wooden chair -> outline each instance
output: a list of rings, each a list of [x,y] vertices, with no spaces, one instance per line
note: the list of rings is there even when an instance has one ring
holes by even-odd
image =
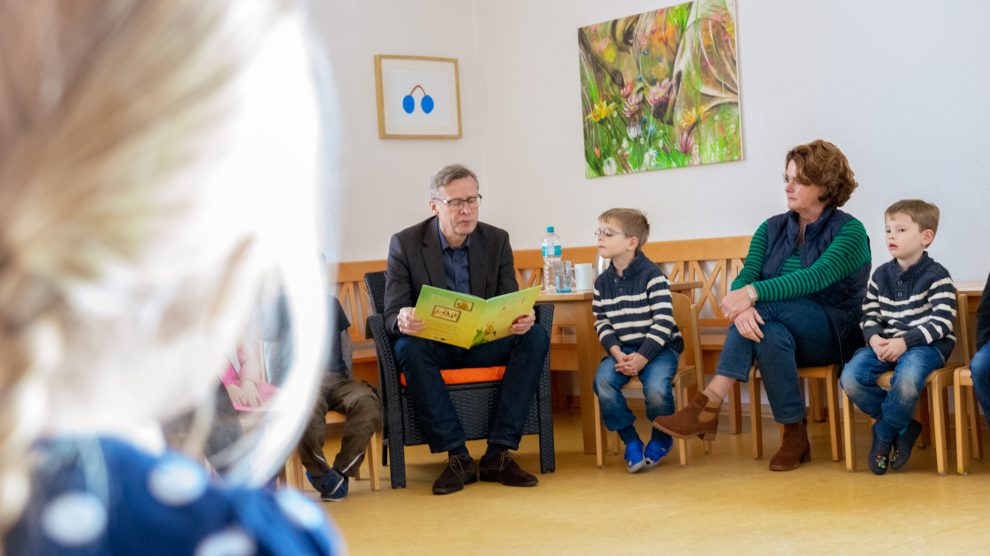
[[[687,296],[679,293],[671,293],[674,318],[683,337],[685,347],[679,358],[678,369],[673,381],[675,393],[675,407],[679,410],[686,404],[692,394],[691,388],[702,384],[701,349],[697,321],[697,311]],[[593,399],[594,405],[596,462],[599,467],[605,467],[605,452],[608,432],[603,423],[599,401],[597,395]],[[678,447],[681,466],[687,466],[688,462],[687,439],[675,439]],[[634,377],[623,389],[623,393],[629,392],[642,391],[642,383]],[[705,441],[705,450],[707,454],[710,449],[710,442]],[[616,447],[620,443],[616,437]]]
[[[798,379],[806,380],[809,384],[813,381],[823,381],[825,386],[827,418],[829,427],[832,461],[838,461],[842,460],[842,441],[839,421],[838,396],[838,379],[840,370],[838,365],[824,365],[826,366],[803,367],[798,368]],[[762,378],[757,364],[752,367],[749,383],[750,411],[752,446],[754,460],[763,458],[762,409],[761,388]],[[814,403],[818,395],[817,390],[809,388],[812,405],[812,416],[815,412]]]
[[[365,455],[372,491],[380,491],[380,469],[377,461],[381,457],[379,447],[381,442],[379,433],[375,432],[369,440]],[[286,481],[289,485],[301,491],[307,483],[305,479],[305,470],[299,457],[297,449],[292,449],[284,467],[284,473]],[[325,421],[327,425],[326,434],[332,434],[333,430],[343,427],[346,421],[346,414],[331,410],[326,413]],[[261,364],[263,376],[269,376],[265,346],[266,342],[262,339],[259,343],[259,360]],[[346,362],[350,372],[350,344],[347,332],[343,332],[339,340],[342,344]],[[354,478],[361,480],[360,468]]]
[[[953,385],[953,394],[955,402],[955,426],[957,473],[964,475],[968,473],[971,456],[982,459],[982,446],[980,412],[975,400],[972,374],[969,366],[975,351],[975,335],[976,307],[971,307],[967,295],[959,295],[957,309],[959,317],[959,327],[957,331],[958,341],[962,346],[965,365],[954,370]]]
[[[386,330],[383,317],[385,272],[371,272],[365,275],[365,281],[371,304],[376,314],[368,316],[368,326],[375,341],[385,415],[385,443],[389,454],[392,488],[406,487],[404,447],[428,443],[420,420],[407,396],[395,358],[392,337]],[[490,421],[501,387],[500,381],[448,384],[448,390],[468,440],[487,438]],[[550,384],[549,350],[542,369],[538,388],[530,407],[523,434],[539,434],[540,468],[542,473],[555,471],[555,461]],[[538,324],[550,335],[553,316],[553,305],[537,304],[535,308]]]
[[[926,379],[925,389],[919,400],[919,412],[925,412],[931,404],[930,415],[935,447],[937,468],[939,475],[945,475],[948,465],[948,455],[946,425],[945,396],[937,394],[952,384],[954,368],[959,363],[955,363],[936,370]],[[855,426],[855,416],[853,405],[844,390],[842,390],[843,431],[845,439],[845,447],[846,469],[851,472],[856,470]],[[878,386],[887,389],[891,388],[892,370],[879,375]]]
[[[365,457],[372,491],[380,491],[380,468],[377,462],[381,456],[379,447],[381,442],[379,433],[375,432],[371,437],[366,450]],[[305,471],[297,450],[293,449],[285,465],[285,474],[287,483],[298,490],[302,490],[307,483],[305,479]],[[332,428],[338,428],[344,425],[346,418],[344,414],[334,411],[328,411],[326,415],[327,432],[330,433]],[[360,468],[354,478],[361,480]]]

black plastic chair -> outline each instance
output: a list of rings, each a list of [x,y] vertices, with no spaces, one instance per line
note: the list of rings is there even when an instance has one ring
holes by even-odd
[[[385,415],[386,447],[391,463],[391,488],[402,488],[406,486],[405,473],[404,446],[427,444],[423,428],[399,379],[400,372],[396,362],[393,347],[393,339],[386,330],[383,317],[385,282],[385,272],[365,273],[365,284],[375,314],[368,317],[367,325],[375,341]],[[452,401],[468,440],[487,438],[501,386],[501,382],[483,382],[448,386]],[[554,472],[555,461],[550,383],[549,352],[536,393],[522,434],[539,434],[541,473]],[[550,336],[553,314],[553,305],[537,304],[535,309],[537,322]]]

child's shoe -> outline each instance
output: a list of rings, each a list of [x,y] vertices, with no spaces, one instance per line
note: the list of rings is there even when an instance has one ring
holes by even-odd
[[[349,478],[334,469],[331,468],[328,473],[319,477],[312,477],[307,470],[306,477],[316,490],[320,492],[321,500],[334,502],[343,500],[347,496]]]
[[[650,469],[659,464],[660,460],[668,454],[671,448],[673,439],[670,436],[662,440],[652,439],[647,443],[644,452],[645,468]]]
[[[644,448],[643,444],[639,439],[626,445],[624,457],[627,464],[627,469],[629,473],[635,473],[641,470],[646,463],[644,456]]]
[[[876,431],[875,424],[872,428],[872,441],[868,461],[868,466],[873,473],[879,475],[886,473],[890,460],[890,455],[892,448],[891,443],[880,438]]]
[[[898,470],[904,467],[910,458],[913,446],[922,430],[922,426],[920,422],[912,419],[905,431],[897,435],[894,440],[892,445],[893,451],[890,458],[890,468],[894,470]]]

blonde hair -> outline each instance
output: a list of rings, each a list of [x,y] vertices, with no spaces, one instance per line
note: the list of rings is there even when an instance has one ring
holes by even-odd
[[[297,363],[315,369],[325,322],[315,261],[316,227],[313,208],[318,129],[310,63],[296,10],[287,9],[288,2],[234,2],[111,0],[0,0],[0,249],[0,486],[0,539],[20,515],[30,494],[30,446],[41,437],[58,434],[116,434],[134,439],[164,419],[194,407],[215,387],[226,351],[245,322],[262,276],[277,269],[293,293]],[[301,425],[306,413],[297,411],[269,431],[289,435]],[[309,386],[295,381],[282,390],[296,395]],[[272,471],[257,468],[256,477]]]
[[[636,209],[622,208],[613,208],[602,213],[599,217],[599,221],[607,222],[610,221],[617,223],[621,229],[622,233],[629,237],[636,237],[640,241],[636,249],[641,252],[648,239],[650,230],[649,223],[644,213]]]
[[[935,205],[919,199],[899,200],[887,208],[885,212],[885,217],[891,216],[897,213],[901,213],[906,215],[919,225],[921,231],[928,229],[932,230],[934,235],[937,231],[940,218],[940,209]]]

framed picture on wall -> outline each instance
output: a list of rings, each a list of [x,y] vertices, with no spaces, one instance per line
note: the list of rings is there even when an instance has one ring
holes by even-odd
[[[375,62],[379,137],[387,139],[457,139],[461,137],[460,103],[457,59],[451,58],[387,55],[375,55]]]

